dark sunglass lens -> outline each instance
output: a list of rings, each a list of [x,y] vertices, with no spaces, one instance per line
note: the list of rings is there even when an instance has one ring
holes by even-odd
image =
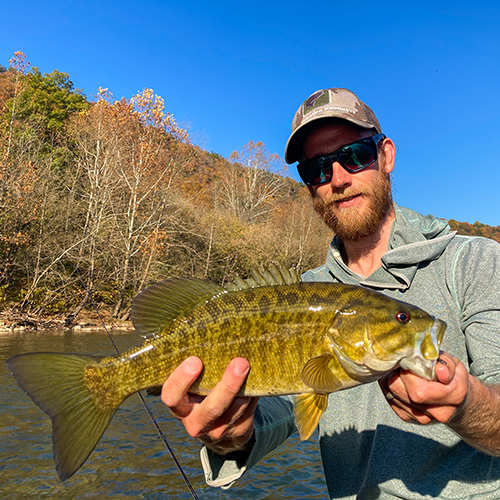
[[[298,165],[299,174],[305,184],[313,186],[323,184],[330,181],[332,172],[331,169],[331,165],[327,158],[316,158],[312,160]]]
[[[373,162],[375,158],[376,153],[372,145],[368,143],[356,143],[343,149],[339,155],[339,159],[344,166],[349,169],[358,169]]]

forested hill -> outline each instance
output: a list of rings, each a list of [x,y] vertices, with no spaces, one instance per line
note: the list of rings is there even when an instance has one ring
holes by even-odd
[[[459,222],[453,219],[448,221],[450,226],[453,230],[457,230],[458,234],[474,236],[480,236],[488,238],[493,239],[500,243],[500,226],[493,227],[483,224],[476,222],[472,224],[465,222]]]
[[[310,206],[307,190],[286,176],[283,162],[277,155],[269,153],[261,142],[249,142],[228,160],[192,145],[188,132],[180,127],[160,97],[148,88],[130,98],[115,99],[105,88],[90,100],[74,87],[68,75],[57,70],[42,75],[36,67],[31,69],[23,53],[18,52],[0,72],[0,302],[4,310],[15,308],[31,317],[63,313],[74,319],[88,303],[90,291],[100,307],[111,309],[115,317],[126,315],[132,297],[145,286],[171,276],[194,276],[223,284],[238,274],[246,275],[250,268],[275,264],[302,270],[320,264],[331,236],[318,221]]]
[[[223,284],[239,274],[246,275],[250,269],[274,263],[301,271],[319,265],[324,259],[331,236],[312,210],[306,188],[286,176],[284,163],[277,155],[269,153],[262,142],[249,142],[227,160],[216,154],[204,151],[191,143],[188,131],[182,129],[166,108],[162,98],[148,88],[130,98],[115,99],[107,89],[99,89],[91,99],[74,87],[68,75],[55,70],[47,75],[30,66],[23,53],[16,52],[7,66],[0,68],[0,309],[35,318],[52,314],[66,315],[69,324],[90,302],[90,293],[100,308],[108,310],[116,317],[127,315],[131,297],[146,286],[171,276],[195,276]],[[450,221],[462,233],[484,235],[499,240],[500,228]]]

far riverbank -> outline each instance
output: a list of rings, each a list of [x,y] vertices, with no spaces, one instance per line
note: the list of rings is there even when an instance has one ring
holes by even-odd
[[[0,311],[0,333],[46,330],[69,330],[77,332],[86,332],[97,331],[106,329],[115,331],[122,331],[126,332],[135,330],[130,320],[119,320],[111,317],[110,312],[103,310],[98,314],[94,311],[82,310],[76,319],[65,315],[57,315],[45,317],[38,317],[25,314],[21,314],[13,310]]]

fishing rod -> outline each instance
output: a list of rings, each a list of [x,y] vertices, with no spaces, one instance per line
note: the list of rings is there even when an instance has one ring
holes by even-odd
[[[137,393],[142,403],[144,408],[156,430],[160,439],[161,439],[169,453],[176,467],[191,495],[194,500],[200,500],[196,493],[181,465],[161,428],[158,423],[144,397],[139,390]],[[94,300],[92,291],[93,287],[93,282],[92,285],[92,289],[89,290],[78,269],[76,270],[80,279],[93,307],[117,354],[121,354],[120,353],[102,317]]]

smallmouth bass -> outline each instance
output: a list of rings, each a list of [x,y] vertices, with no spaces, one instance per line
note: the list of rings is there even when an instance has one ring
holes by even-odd
[[[63,481],[72,476],[87,459],[104,432],[117,409],[126,398],[139,390],[160,387],[176,366],[189,356],[199,356],[205,368],[190,390],[194,394],[207,395],[220,379],[229,361],[235,357],[245,357],[250,363],[250,370],[240,395],[249,396],[296,395],[294,412],[301,439],[309,439],[327,406],[328,394],[379,379],[386,373],[399,366],[427,379],[435,378],[435,365],[446,324],[416,307],[368,289],[351,285],[321,282],[301,282],[296,274],[273,268],[263,273],[254,272],[251,279],[237,281],[225,288],[197,279],[173,278],[149,287],[134,298],[131,312],[132,320],[137,332],[148,337],[139,345],[118,355],[101,357],[75,354],[35,353],[20,354],[9,359],[7,363],[20,386],[52,420],[54,457],[58,474]]]

